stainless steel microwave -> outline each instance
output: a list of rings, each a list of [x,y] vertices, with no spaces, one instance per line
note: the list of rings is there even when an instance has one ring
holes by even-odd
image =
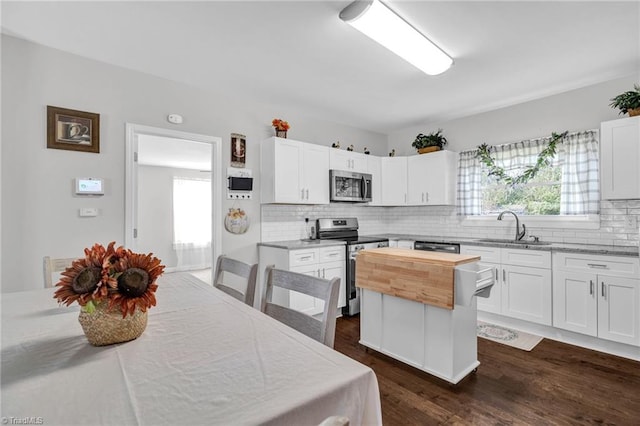
[[[364,173],[336,170],[330,170],[330,201],[339,202],[370,202],[372,199],[372,175]]]

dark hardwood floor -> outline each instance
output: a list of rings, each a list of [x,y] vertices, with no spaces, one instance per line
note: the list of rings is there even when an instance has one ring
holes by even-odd
[[[338,318],[334,349],[371,367],[376,373],[381,395],[383,424],[387,426],[398,425],[490,425],[524,424],[531,425],[555,424],[562,425],[598,424],[640,425],[640,362],[630,360],[545,339],[530,352],[478,338],[478,358],[481,364],[476,372],[454,385],[374,351],[359,344],[359,316]]]

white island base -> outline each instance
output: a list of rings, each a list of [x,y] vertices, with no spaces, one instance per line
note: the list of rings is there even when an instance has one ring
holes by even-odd
[[[477,359],[477,312],[476,297],[472,298],[471,303],[467,305],[456,305],[454,309],[446,309],[381,293],[361,287],[361,311],[360,316],[361,344],[449,382],[455,384],[477,368],[480,363]]]

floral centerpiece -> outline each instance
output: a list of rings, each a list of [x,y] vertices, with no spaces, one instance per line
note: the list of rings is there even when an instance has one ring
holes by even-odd
[[[277,137],[281,137],[286,138],[287,134],[287,132],[290,128],[290,126],[288,122],[277,118],[272,120],[272,126],[275,128]]]
[[[156,280],[163,273],[165,266],[152,254],[139,254],[123,247],[115,248],[115,242],[110,242],[107,248],[99,244],[84,250],[86,256],[73,261],[71,266],[65,269],[60,280],[56,285],[57,289],[53,297],[68,306],[75,302],[82,306],[79,319],[86,336],[91,344],[98,346],[132,340],[140,336],[146,327],[147,319],[147,310],[156,304],[155,292],[157,288]]]

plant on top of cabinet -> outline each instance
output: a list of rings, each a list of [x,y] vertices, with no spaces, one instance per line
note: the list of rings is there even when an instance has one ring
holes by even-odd
[[[276,136],[286,138],[287,136],[287,132],[290,128],[290,126],[288,122],[277,118],[272,120],[272,125],[274,128],[276,132]]]
[[[442,129],[438,129],[436,132],[432,132],[426,135],[421,133],[417,135],[412,145],[420,154],[439,150],[443,148],[447,143],[447,139],[442,135]]]
[[[623,114],[627,113],[632,116],[640,115],[640,85],[634,83],[634,90],[631,90],[618,95],[611,99],[610,107],[617,108],[620,110],[619,114]]]

